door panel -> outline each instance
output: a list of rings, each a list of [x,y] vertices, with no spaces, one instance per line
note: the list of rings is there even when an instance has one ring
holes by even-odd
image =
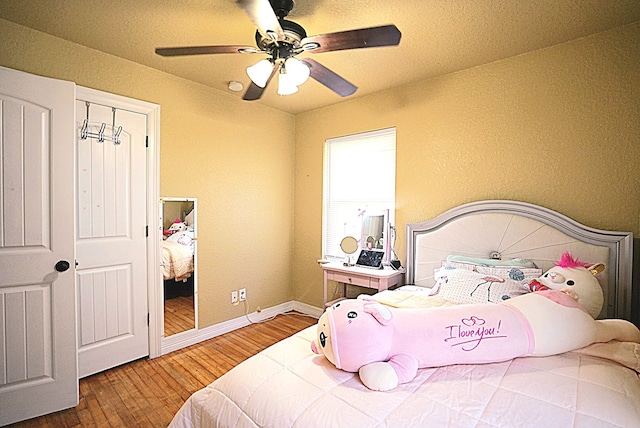
[[[6,424],[75,406],[78,402],[76,345],[75,290],[73,269],[58,273],[54,267],[59,260],[68,260],[73,267],[74,253],[74,199],[73,152],[75,87],[73,83],[44,78],[0,67],[0,273],[0,401],[2,405],[0,425]]]
[[[129,297],[129,293],[133,286],[130,282],[131,274],[131,265],[127,265],[95,270],[84,270],[78,273],[79,303],[81,316],[80,347],[86,346],[96,342],[121,336],[131,335],[135,334],[132,324],[131,315],[133,311]]]
[[[9,384],[26,381],[31,381],[43,378],[51,378],[51,337],[48,322],[50,315],[47,304],[50,300],[49,288],[39,286],[14,287],[12,292],[2,293],[1,298],[6,306],[6,315],[3,321],[7,331],[12,333],[7,337],[7,352],[5,378],[1,384]]]
[[[116,128],[122,126],[120,145],[108,140],[100,142],[98,138],[77,139],[77,233],[78,335],[79,348],[78,353],[79,375],[83,377],[149,355],[149,343],[147,319],[146,210],[146,115],[118,109],[116,113]],[[113,108],[93,103],[89,107],[88,132],[98,134],[103,122],[107,124],[103,134],[112,136]],[[79,130],[86,116],[86,103],[78,100],[76,104],[76,121]]]
[[[2,100],[3,130],[3,141],[2,160],[3,172],[2,200],[3,207],[2,214],[3,220],[0,226],[0,234],[2,238],[2,247],[26,248],[33,247],[48,250],[49,224],[48,199],[49,174],[43,161],[47,155],[49,138],[41,133],[49,127],[49,111],[43,107],[5,95]]]

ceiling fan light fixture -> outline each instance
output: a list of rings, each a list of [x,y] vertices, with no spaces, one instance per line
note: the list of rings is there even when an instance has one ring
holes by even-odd
[[[287,75],[290,76],[292,82],[297,86],[301,85],[307,81],[310,75],[310,69],[308,65],[294,57],[290,57],[285,61],[284,66]]]
[[[298,90],[298,88],[294,81],[292,77],[289,73],[283,72],[281,68],[281,72],[279,73],[278,92],[279,95],[290,95],[296,93]]]
[[[253,65],[247,68],[247,73],[250,78],[254,84],[262,88],[266,86],[268,80],[273,70],[273,65],[268,59],[264,59]]]

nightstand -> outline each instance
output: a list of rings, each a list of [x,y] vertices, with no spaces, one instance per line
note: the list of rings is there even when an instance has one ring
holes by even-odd
[[[327,301],[327,291],[328,281],[332,280],[343,284],[342,296],[345,297],[347,285],[354,285],[362,287],[371,288],[381,291],[385,290],[392,286],[401,285],[403,282],[404,270],[394,270],[390,268],[382,269],[371,269],[354,266],[345,266],[340,262],[321,264],[323,270],[324,282],[323,303],[326,307]]]

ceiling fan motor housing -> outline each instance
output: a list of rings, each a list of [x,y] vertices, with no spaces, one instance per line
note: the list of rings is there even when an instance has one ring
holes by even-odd
[[[269,37],[265,37],[257,30],[255,37],[258,48],[269,53],[274,59],[279,58],[287,58],[298,54],[301,50],[300,41],[307,37],[305,29],[300,25],[292,21],[284,19],[278,19],[285,36],[284,40],[277,42]]]
[[[269,0],[270,3],[276,15],[280,20],[287,16],[294,6],[294,0]]]

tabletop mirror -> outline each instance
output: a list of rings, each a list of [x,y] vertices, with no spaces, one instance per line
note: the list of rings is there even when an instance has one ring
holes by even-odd
[[[390,234],[389,209],[374,211],[364,211],[362,214],[362,224],[360,246],[361,249],[384,251],[383,264],[387,265],[390,259]]]

